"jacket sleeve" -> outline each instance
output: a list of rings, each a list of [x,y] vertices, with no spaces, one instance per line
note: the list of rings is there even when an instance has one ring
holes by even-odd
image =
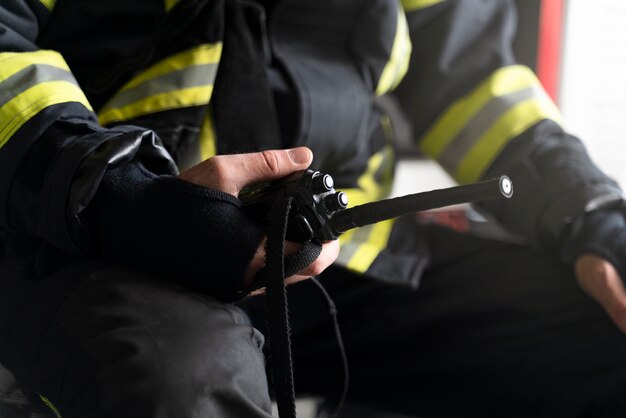
[[[38,49],[36,41],[39,32],[45,25],[54,2],[42,0],[5,0],[0,6],[0,227],[15,233],[34,237],[64,251],[83,256],[102,256],[194,285],[205,291],[231,295],[239,290],[247,266],[262,237],[262,228],[244,215],[236,199],[219,192],[188,185],[176,178],[177,168],[157,136],[151,131],[137,126],[123,125],[107,128],[101,126],[87,99],[60,53],[55,51]]]
[[[99,179],[114,156],[143,154],[152,158],[151,165],[162,173],[175,171],[173,163],[152,133],[139,128],[123,127],[108,130],[100,126],[90,104],[63,58],[57,51],[38,49],[36,42],[39,31],[44,27],[53,3],[35,0],[8,0],[0,6],[0,79],[0,203],[0,222],[5,228],[17,230],[40,238],[64,250],[75,253],[83,253],[89,250],[88,232],[81,223],[80,214],[95,192]]]
[[[505,174],[513,179],[515,194],[512,200],[496,200],[479,205],[511,230],[527,238],[532,245],[550,251],[560,251],[559,244],[571,223],[587,212],[619,204],[623,200],[619,186],[594,165],[581,142],[562,128],[560,114],[530,69],[516,62],[512,52],[512,43],[516,28],[516,11],[512,0],[404,0],[413,46],[409,72],[396,91],[396,95],[413,124],[421,149],[436,160],[461,184]]]

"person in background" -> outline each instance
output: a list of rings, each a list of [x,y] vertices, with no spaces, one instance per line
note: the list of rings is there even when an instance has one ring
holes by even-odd
[[[256,0],[3,0],[0,6],[0,221],[2,238],[0,272],[0,362],[14,373],[21,385],[63,417],[271,417],[271,402],[263,355],[263,296],[242,297],[264,265],[266,226],[252,219],[242,208],[237,194],[247,185],[274,180],[308,167],[330,174],[353,205],[386,197],[394,177],[394,129],[378,98],[392,96],[410,122],[419,146],[462,184],[506,174],[515,182],[514,199],[485,202],[477,206],[524,240],[524,244],[491,240],[401,218],[348,232],[339,241],[325,242],[318,260],[288,279],[291,316],[297,393],[329,398],[341,388],[341,360],[324,297],[307,278],[316,274],[336,303],[350,367],[349,401],[374,411],[426,417],[481,416],[624,416],[626,412],[626,298],[621,277],[626,277],[624,203],[621,188],[593,164],[580,141],[563,130],[559,114],[530,69],[517,63],[510,48],[516,25],[514,3],[503,0]],[[298,251],[300,243],[286,242],[287,253]]]

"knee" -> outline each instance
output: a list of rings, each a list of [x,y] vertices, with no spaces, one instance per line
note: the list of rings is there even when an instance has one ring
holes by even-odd
[[[161,369],[167,374],[160,379],[167,385],[172,385],[176,380],[180,383],[195,381],[196,386],[200,381],[213,387],[213,381],[222,386],[229,382],[236,383],[240,377],[254,373],[258,379],[265,381],[262,334],[250,325],[244,313],[236,307],[206,298],[201,307],[187,307],[186,311],[181,309],[171,315],[155,335],[150,338],[159,341],[157,350],[162,358],[167,359],[172,366]]]
[[[166,326],[150,338],[149,344],[154,344],[155,355],[160,359],[154,375],[154,397],[165,401],[160,401],[174,414],[169,416],[186,416],[179,411],[187,410],[194,411],[190,416],[201,410],[207,416],[254,416],[253,411],[270,411],[270,402],[262,350],[263,338],[259,331],[249,325],[244,313],[237,308],[217,301],[205,300],[202,308],[190,308],[185,312],[181,310],[171,316]]]
[[[263,336],[250,325],[245,313],[236,307],[207,296],[194,293],[169,283],[152,280],[120,280],[118,275],[115,279],[98,280],[78,290],[72,297],[74,303],[66,304],[59,315],[69,332],[81,339],[83,348],[93,364],[103,406],[109,415],[118,417],[135,416],[172,416],[253,416],[260,411],[271,411],[262,350]]]

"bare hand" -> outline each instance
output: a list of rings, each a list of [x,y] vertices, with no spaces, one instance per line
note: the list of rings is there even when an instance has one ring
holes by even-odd
[[[591,253],[587,253],[580,256],[575,263],[575,271],[577,279],[581,287],[584,291],[601,305],[618,328],[624,333],[626,333],[626,291],[622,279],[616,269],[611,263],[604,259]]]
[[[297,171],[304,170],[311,164],[313,156],[311,151],[305,147],[299,147],[288,150],[272,150],[255,153],[227,155],[221,155],[210,158],[182,173],[179,178],[185,181],[227,193],[237,197],[240,191],[246,186],[261,182],[277,180]],[[298,273],[286,279],[286,283],[292,283],[319,274],[335,260],[339,251],[338,241],[323,243],[322,252],[316,261]],[[265,239],[260,245],[249,266],[244,278],[244,288],[248,287],[256,275],[265,266]],[[289,255],[296,252],[301,248],[300,244],[285,241],[285,254]]]

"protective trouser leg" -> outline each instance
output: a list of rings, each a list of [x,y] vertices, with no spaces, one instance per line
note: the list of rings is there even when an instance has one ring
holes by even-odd
[[[417,291],[379,283],[338,268],[327,270],[321,280],[336,303],[350,367],[349,401],[396,413],[427,417],[626,417],[626,336],[619,332],[600,307],[580,290],[569,267],[532,252],[526,247],[481,239],[436,227],[416,227],[415,233],[426,234],[432,254],[432,260]],[[301,393],[331,396],[341,388],[341,363],[325,301],[313,284],[304,282],[290,287],[290,296],[296,389]],[[262,327],[262,311],[255,306],[248,306],[255,324]]]
[[[65,269],[44,280],[34,283],[0,279],[0,362],[13,371],[22,386],[47,398],[64,418],[101,417],[117,418],[188,417],[271,417],[271,410],[262,352],[263,336],[251,326],[241,309],[124,267],[98,262],[88,262]]]

